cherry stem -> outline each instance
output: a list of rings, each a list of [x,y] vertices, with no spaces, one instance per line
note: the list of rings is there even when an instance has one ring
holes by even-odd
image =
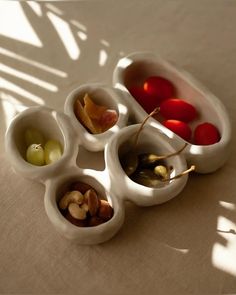
[[[195,167],[197,166],[193,165],[188,169],[175,176],[170,178],[160,180],[163,182],[169,181],[180,178],[185,175],[195,170],[197,168]]]
[[[153,115],[158,113],[160,110],[159,106],[158,108],[157,106],[144,120],[141,125],[137,133],[136,134],[134,141],[134,148],[138,147],[137,146],[138,141],[139,137],[140,134],[145,124],[149,118],[153,116]]]
[[[160,156],[156,156],[156,160],[160,160],[168,158],[179,154],[187,147],[188,143],[185,143],[184,146],[177,151],[173,153],[166,155]]]

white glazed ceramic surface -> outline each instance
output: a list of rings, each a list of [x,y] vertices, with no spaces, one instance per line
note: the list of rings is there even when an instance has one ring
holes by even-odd
[[[128,144],[129,140],[132,139],[140,128],[140,123],[123,128],[115,137],[111,139],[106,147],[105,154],[105,159],[112,183],[122,184],[120,185],[114,186],[116,193],[125,200],[129,200],[140,206],[148,206],[162,203],[167,201],[179,194],[179,193],[184,187],[187,181],[188,176],[186,175],[182,177],[163,184],[160,188],[150,188],[139,184],[131,180],[125,173],[120,163],[120,158],[128,151],[134,148]],[[171,144],[169,139],[165,135],[160,133],[156,128],[146,125],[143,129],[141,135],[138,140],[138,144],[136,150],[138,154],[143,153],[153,153],[161,156],[174,153],[176,151]],[[185,159],[182,155],[177,155],[166,159],[167,166],[171,166],[174,168],[171,174],[171,178],[186,170],[187,167]]]
[[[71,121],[83,145],[87,150],[92,151],[98,151],[103,150],[107,142],[112,135],[117,132],[123,127],[127,124],[128,118],[128,108],[123,102],[120,91],[116,89],[100,84],[87,84],[79,87],[73,91],[69,94],[66,100],[65,107],[65,112],[71,119]],[[118,120],[116,124],[111,128],[103,133],[99,134],[92,134],[86,130],[86,129],[78,120],[75,115],[74,110],[74,104],[77,99],[83,100],[82,99],[87,92],[96,104],[104,105],[111,109],[115,110],[118,114]]]
[[[196,165],[199,172],[211,172],[222,166],[227,157],[230,134],[230,126],[223,104],[191,77],[164,61],[153,55],[141,53],[143,54],[134,54],[120,60],[114,72],[114,85],[117,89],[99,84],[88,84],[80,86],[69,94],[66,100],[64,109],[66,114],[60,113],[45,107],[32,107],[19,114],[11,123],[6,133],[5,140],[5,148],[10,161],[15,170],[23,176],[44,183],[46,187],[44,201],[45,209],[49,219],[59,233],[69,239],[74,240],[81,244],[97,244],[107,240],[117,233],[124,221],[124,204],[127,199],[141,206],[148,206],[163,203],[178,195],[187,183],[188,175],[169,182],[157,188],[151,188],[140,185],[131,180],[122,169],[119,158],[129,146],[125,144],[131,140],[141,124],[127,126],[128,119],[134,123],[140,123],[148,115],[129,93],[127,88],[135,81],[139,83],[146,77],[152,75],[160,75],[172,81],[177,87],[179,96],[183,97],[192,102],[201,113],[199,120],[208,119],[218,127],[221,133],[221,141],[211,146],[197,146],[190,143],[183,153],[167,159],[166,163],[174,168],[171,173],[172,177],[184,171],[187,167],[186,161]],[[77,180],[90,184],[98,191],[102,198],[107,199],[114,210],[114,215],[108,222],[92,227],[78,227],[70,223],[60,212],[57,205],[58,201],[71,183]],[[74,113],[74,104],[76,99],[82,99],[85,93],[89,93],[96,103],[116,110],[118,114],[118,120],[115,126],[103,133],[95,135],[88,132],[77,119]],[[45,138],[58,140],[62,144],[63,152],[62,158],[52,164],[38,167],[30,164],[25,160],[26,147],[24,141],[24,133],[27,127],[33,127],[39,129]],[[144,127],[138,141],[138,149],[142,152],[150,152],[162,155],[172,153],[184,146],[185,141],[163,126],[151,117]],[[83,169],[77,165],[76,160],[80,152],[80,145],[90,151],[100,151],[105,149],[105,169],[101,171],[93,170],[89,167]]]
[[[20,113],[14,118],[6,132],[5,139],[5,148],[10,161],[16,172],[20,173],[22,176],[39,181],[43,182],[55,176],[68,165],[74,165],[78,152],[78,139],[75,135],[73,128],[71,126],[69,118],[65,114],[57,112],[54,110],[44,107],[32,107]],[[26,147],[24,135],[25,132],[28,127],[32,127],[38,129],[42,134],[46,140],[52,139],[57,140],[61,143],[63,150],[63,155],[58,161],[50,165],[36,166],[31,164],[26,161]]]
[[[55,181],[48,181],[46,184],[46,191],[44,200],[46,212],[50,220],[58,232],[67,238],[75,241],[81,244],[95,244],[104,242],[114,236],[123,224],[125,211],[123,205],[123,204],[119,198],[107,191],[103,184],[106,179],[106,174],[92,171],[86,173],[80,168],[64,171],[62,175],[56,178]],[[89,227],[79,227],[74,225],[64,218],[64,216],[59,212],[57,203],[63,195],[68,189],[69,185],[76,181],[81,181],[90,185],[98,192],[98,194],[108,201],[113,208],[114,212],[113,217],[108,221],[100,225]]]
[[[231,134],[231,128],[227,113],[224,106],[219,99],[215,96],[188,73],[183,70],[164,60],[155,54],[142,52],[131,54],[121,59],[118,63],[114,71],[113,80],[113,86],[127,93],[127,100],[132,107],[130,108],[137,122],[141,122],[148,115],[130,94],[128,90],[130,86],[137,85],[141,85],[148,76],[161,76],[171,81],[175,86],[177,90],[177,97],[182,98],[194,105],[200,116],[190,124],[192,131],[199,124],[205,122],[213,123],[219,129],[221,136],[220,141],[212,145],[203,146],[190,143],[188,147],[185,151],[185,155],[189,163],[196,165],[196,171],[200,173],[207,173],[215,171],[224,164],[228,157]],[[178,149],[185,141],[177,135],[165,127],[155,119],[150,119],[150,124],[161,130],[172,139]]]

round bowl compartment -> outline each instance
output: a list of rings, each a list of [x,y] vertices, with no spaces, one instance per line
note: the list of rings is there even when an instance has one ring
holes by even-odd
[[[124,210],[122,202],[116,197],[106,191],[101,183],[96,179],[96,175],[92,176],[82,174],[82,172],[70,172],[68,173],[63,173],[63,175],[52,182],[48,181],[46,185],[46,190],[44,202],[47,215],[57,231],[67,238],[76,241],[81,244],[95,244],[104,242],[116,234],[124,222]],[[87,227],[79,227],[73,224],[64,217],[60,211],[58,204],[59,201],[64,194],[70,187],[72,183],[76,182],[76,180],[91,185],[97,192],[100,197],[108,201],[112,207],[114,211],[113,215],[111,219],[99,225]]]
[[[5,149],[13,167],[25,177],[44,181],[48,178],[53,177],[62,166],[69,161],[74,161],[74,157],[76,157],[78,150],[77,138],[74,135],[72,126],[65,115],[44,107],[32,107],[17,115],[11,123],[6,133]],[[32,165],[26,161],[26,152],[27,148],[25,140],[25,132],[29,128],[36,128],[43,136],[47,140],[51,139],[59,141],[62,147],[63,154],[59,160],[51,164],[40,166]]]
[[[66,100],[65,107],[65,112],[70,118],[75,130],[80,138],[81,138],[81,142],[87,150],[92,151],[99,151],[103,150],[109,138],[127,124],[128,116],[128,108],[124,103],[121,97],[121,93],[118,93],[119,90],[112,88],[99,84],[87,84],[79,87],[70,93]],[[116,111],[118,115],[118,119],[115,125],[109,129],[102,133],[97,134],[93,134],[88,131],[79,121],[76,117],[74,110],[74,106],[77,99],[81,101],[86,93],[90,96],[95,103],[99,105],[108,107],[108,108]]]
[[[120,158],[130,147],[129,141],[136,133],[140,127],[140,124],[130,126],[126,127],[110,140],[105,151],[105,159],[112,183],[116,183],[117,191],[122,198],[129,200],[140,206],[148,206],[163,203],[175,197],[184,187],[187,181],[188,176],[186,174],[180,178],[172,180],[164,184],[157,188],[152,188],[138,184],[131,179],[124,171],[120,162]],[[138,142],[137,149],[138,152],[150,152],[162,155],[164,155],[176,152],[175,148],[171,144],[168,138],[157,129],[146,124],[141,132]],[[172,178],[187,169],[185,158],[181,155],[177,155],[165,160],[168,166],[172,166],[173,168],[171,175]]]

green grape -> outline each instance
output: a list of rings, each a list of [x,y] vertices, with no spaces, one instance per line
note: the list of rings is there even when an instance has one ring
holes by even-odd
[[[39,144],[43,146],[44,144],[44,138],[42,134],[36,129],[32,128],[28,128],[25,132],[25,140],[27,147],[33,144]]]
[[[41,166],[45,164],[45,161],[44,150],[40,144],[31,144],[28,148],[27,147],[26,158],[28,162],[34,165]]]
[[[62,148],[59,142],[55,140],[51,140],[47,141],[44,148],[45,154],[45,163],[48,164],[52,163],[60,159],[62,155]]]

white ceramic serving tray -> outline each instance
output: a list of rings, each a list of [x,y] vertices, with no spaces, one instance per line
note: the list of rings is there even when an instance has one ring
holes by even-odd
[[[179,194],[186,184],[188,175],[173,180],[158,188],[151,188],[140,185],[131,180],[122,169],[119,158],[128,148],[127,142],[136,134],[140,126],[140,122],[148,115],[129,93],[127,88],[133,79],[144,79],[142,75],[160,75],[172,81],[177,87],[180,95],[193,102],[195,106],[202,111],[202,116],[210,119],[219,129],[221,133],[221,141],[211,146],[197,146],[190,144],[186,151],[167,160],[167,164],[174,167],[171,173],[171,178],[187,169],[187,163],[195,164],[199,172],[212,172],[223,165],[227,157],[230,134],[230,127],[227,115],[223,106],[218,100],[191,77],[156,56],[144,53],[136,53],[120,60],[114,72],[114,88],[99,84],[92,84],[82,85],[70,93],[65,102],[65,114],[43,107],[33,107],[26,110],[16,116],[11,123],[5,135],[5,146],[10,161],[16,172],[28,178],[45,184],[46,190],[44,198],[45,209],[49,219],[59,233],[69,239],[74,240],[81,244],[97,244],[107,240],[117,233],[124,221],[125,212],[124,203],[127,200],[141,206],[147,206],[159,204],[167,201]],[[64,218],[60,212],[57,204],[72,182],[77,180],[88,183],[98,191],[101,196],[108,200],[114,210],[114,215],[108,222],[92,227],[77,227]],[[76,99],[81,99],[85,93],[90,93],[97,103],[106,105],[111,108],[116,110],[119,116],[116,125],[109,130],[101,134],[95,135],[90,134],[79,122],[74,115],[73,107]],[[29,127],[34,127],[41,131],[45,138],[59,140],[63,147],[63,155],[60,160],[52,164],[40,167],[32,165],[25,160],[26,147],[24,143],[24,132]],[[158,153],[162,155],[172,153],[184,145],[184,141],[153,119],[149,119],[143,130],[138,142],[139,151]],[[80,147],[84,147],[91,152],[104,150],[105,167],[103,171],[92,170],[89,166],[84,169],[78,166],[76,159],[81,156]],[[131,117],[134,124],[128,123]]]

